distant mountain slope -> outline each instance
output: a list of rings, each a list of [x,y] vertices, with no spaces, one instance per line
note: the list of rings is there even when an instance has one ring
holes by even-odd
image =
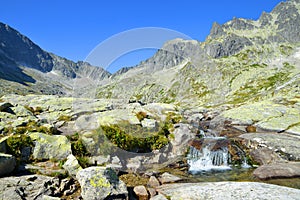
[[[57,94],[64,95],[72,92],[73,79],[78,78],[83,78],[85,77],[94,80],[100,80],[109,77],[110,73],[99,67],[95,67],[83,62],[74,63],[74,62],[47,52],[42,49],[25,36],[7,25],[0,22],[0,83],[2,87],[0,95],[11,92],[24,94],[31,93]]]
[[[97,91],[98,97],[105,98],[119,98],[140,100],[146,102],[170,102],[192,106],[215,106],[231,103],[236,104],[248,101],[255,101],[273,96],[295,95],[299,90],[300,64],[300,0],[291,0],[277,5],[271,13],[263,13],[257,21],[236,18],[222,25],[214,23],[210,33],[206,40],[202,42],[178,39],[167,42],[153,57],[143,62],[136,67],[127,69],[122,73],[111,77],[109,81],[102,82]]]

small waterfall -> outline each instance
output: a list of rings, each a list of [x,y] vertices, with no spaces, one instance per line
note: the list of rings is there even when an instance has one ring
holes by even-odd
[[[211,137],[209,138],[203,138],[201,145],[202,145],[201,149],[200,150],[193,146],[190,146],[190,150],[188,156],[187,155],[187,160],[189,167],[189,172],[192,173],[215,170],[227,170],[231,169],[228,163],[229,158],[228,147],[226,142],[224,142],[226,139],[222,137],[217,137],[213,138]]]

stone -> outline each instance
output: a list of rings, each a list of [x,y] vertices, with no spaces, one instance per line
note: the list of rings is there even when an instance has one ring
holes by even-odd
[[[39,175],[28,175],[24,176],[10,177],[0,178],[0,199],[11,200],[16,200],[31,199],[42,200],[44,195],[49,196],[56,196],[54,188],[58,188],[59,186],[59,179],[57,178],[50,177]]]
[[[185,155],[184,154],[187,149],[187,145],[189,141],[195,137],[195,135],[191,130],[188,124],[185,124],[179,123],[177,129],[176,127],[173,133],[174,137],[174,139],[170,139],[170,143],[172,144],[172,153],[177,156]]]
[[[288,134],[280,133],[281,134],[275,133],[266,133],[260,132],[262,133],[249,133],[240,135],[239,137],[246,139],[252,143],[258,143],[258,147],[267,147],[277,152],[280,156],[286,160],[293,160],[297,161],[300,160],[300,138],[296,136]],[[284,152],[281,150],[284,149]]]
[[[250,155],[253,160],[261,165],[269,164],[272,163],[280,161],[282,161],[284,160],[280,158],[279,155],[274,152],[275,151],[268,148],[264,147],[263,148],[253,149],[250,150]]]
[[[6,102],[0,102],[0,112],[7,112],[9,108],[11,110],[10,108],[14,106],[10,103]]]
[[[7,152],[7,148],[6,141],[9,137],[10,136],[6,136],[2,138],[0,138],[0,153],[6,153]]]
[[[181,178],[180,178],[167,172],[163,173],[159,178],[159,181],[163,184],[168,183],[172,183],[177,182],[183,179]]]
[[[204,182],[202,183],[186,183],[168,184],[160,186],[157,190],[159,193],[164,195],[173,200],[188,199],[192,200],[207,199],[223,199],[230,200],[241,199],[245,200],[262,199],[275,199],[279,200],[294,199],[299,199],[300,194],[300,190],[292,188],[263,183],[253,182]]]
[[[158,187],[160,184],[156,177],[154,176],[150,176],[149,180],[147,184],[147,186],[154,188]]]
[[[148,196],[149,196],[146,188],[144,187],[146,186],[141,185],[139,186],[135,186],[133,190],[138,197],[139,200],[148,200]]]
[[[35,146],[33,150],[33,158],[41,160],[46,159],[53,159],[62,160],[68,157],[72,152],[71,148],[71,144],[67,138],[66,136],[60,135],[48,135],[43,133],[35,132],[33,133],[29,133],[30,138],[35,142]]]
[[[254,176],[260,179],[264,179],[281,178],[290,178],[299,177],[300,175],[300,163],[298,162],[289,162],[285,163],[275,163],[259,166],[253,173]]]
[[[71,154],[67,157],[67,161],[64,163],[63,167],[69,174],[71,176],[74,178],[75,178],[78,171],[82,170],[82,168],[79,163],[75,156]]]
[[[43,195],[42,200],[61,200],[61,198],[57,197],[47,196],[49,195]]]
[[[15,169],[16,165],[16,160],[14,156],[7,154],[0,153],[0,177],[3,176],[8,175]]]
[[[153,197],[157,194],[156,189],[152,188],[147,187],[149,188],[147,188],[149,195],[150,193],[150,197]]]
[[[156,120],[152,119],[148,119],[146,118],[141,121],[142,127],[147,128],[153,129],[157,129],[158,128],[158,124]]]
[[[119,179],[114,170],[110,169],[111,168],[99,167],[89,167],[79,171],[76,176],[76,177],[79,182],[81,186],[81,194],[84,200],[94,200],[105,199],[111,197],[116,197],[116,196],[120,197],[125,198],[128,196],[128,192],[125,183]]]
[[[159,194],[155,196],[150,198],[150,200],[168,200],[168,198],[167,198],[163,195],[161,194]]]

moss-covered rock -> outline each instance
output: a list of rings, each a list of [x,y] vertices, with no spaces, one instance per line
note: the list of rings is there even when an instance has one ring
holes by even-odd
[[[117,196],[121,197],[125,199],[127,197],[128,193],[126,186],[123,181],[119,180],[118,176],[116,174],[112,169],[103,167],[91,167],[81,170],[77,173],[76,177],[79,182],[81,186],[81,194],[84,200],[85,199],[104,199],[108,198],[112,196]]]
[[[42,133],[36,132],[32,132],[34,133],[29,133],[30,138],[35,142],[35,146],[33,150],[33,158],[36,159],[40,160],[47,159],[54,159],[61,160],[67,158],[67,156],[71,154],[72,152],[71,148],[71,144],[67,138],[66,136],[60,135],[53,135],[53,136]]]

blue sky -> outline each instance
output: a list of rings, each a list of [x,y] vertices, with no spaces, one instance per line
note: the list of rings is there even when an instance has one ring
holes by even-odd
[[[123,1],[109,0],[111,1],[91,0],[28,0],[24,1],[20,0],[3,0],[1,4],[0,21],[11,26],[30,38],[34,42],[47,51],[51,52],[74,61],[84,60],[93,49],[99,44],[112,36],[121,32],[136,28],[149,27],[161,27],[177,31],[187,35],[196,40],[204,41],[209,32],[213,22],[224,23],[234,17],[239,17],[251,19],[257,19],[263,11],[270,12],[274,6],[278,4],[281,0],[212,0],[208,1],[200,0],[188,0],[182,1],[170,0],[160,1],[156,0],[146,1],[139,0]],[[154,52],[154,49],[131,52],[117,59],[109,70],[114,71],[120,67],[133,65],[139,63],[139,61],[151,56]]]

